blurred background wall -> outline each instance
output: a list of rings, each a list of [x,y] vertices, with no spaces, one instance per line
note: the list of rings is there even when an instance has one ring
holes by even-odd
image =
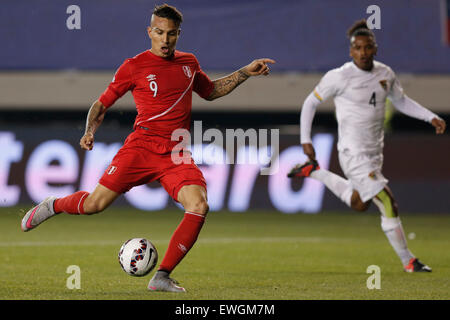
[[[380,9],[380,29],[374,30],[379,47],[376,59],[389,65],[398,75],[407,94],[450,122],[450,84],[449,5],[447,0],[345,1],[271,0],[249,1],[224,0],[220,1],[169,1],[185,15],[178,50],[194,52],[203,68],[212,79],[225,75],[260,57],[270,57],[277,61],[270,76],[251,79],[227,96],[210,103],[193,95],[193,121],[201,120],[204,128],[231,128],[278,129],[280,134],[280,173],[272,176],[260,176],[256,167],[248,177],[245,168],[233,165],[219,166],[202,165],[209,187],[209,196],[215,210],[224,209],[243,211],[253,208],[275,209],[284,212],[317,212],[321,210],[346,210],[345,206],[321,186],[309,183],[295,184],[285,178],[285,172],[293,164],[304,160],[299,143],[299,118],[302,102],[326,71],[341,65],[349,60],[346,30],[358,19],[371,17],[368,7],[375,5]],[[78,147],[89,106],[105,89],[118,66],[127,58],[150,48],[146,30],[155,1],[83,0],[72,1],[32,0],[17,1],[2,0],[0,7],[0,207],[39,201],[50,193],[63,195],[81,188],[91,189],[130,130],[136,113],[131,94],[127,94],[108,112],[104,124],[97,135],[99,153],[84,153]],[[388,116],[384,171],[403,211],[450,213],[450,135],[434,136],[431,126],[395,112]],[[319,107],[314,123],[314,131],[324,163],[333,171],[340,172],[336,151],[336,127],[333,102],[328,101]],[[157,185],[149,185],[121,198],[117,204],[130,204],[148,211],[174,205]],[[79,8],[78,21],[73,16]]]

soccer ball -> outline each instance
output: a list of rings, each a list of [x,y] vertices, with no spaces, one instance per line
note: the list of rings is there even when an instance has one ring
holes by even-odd
[[[118,255],[118,259],[121,266],[124,271],[128,274],[134,276],[145,276],[153,270],[157,263],[158,258],[158,254],[155,246],[148,240],[144,238],[134,238],[126,241],[121,247]]]

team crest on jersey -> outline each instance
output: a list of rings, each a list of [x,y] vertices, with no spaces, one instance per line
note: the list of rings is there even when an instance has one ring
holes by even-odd
[[[387,80],[380,80],[379,82],[382,87],[386,92],[387,90]]]
[[[185,75],[189,78],[193,77],[192,76],[192,73],[190,67],[188,66],[183,66],[182,68],[183,70]]]

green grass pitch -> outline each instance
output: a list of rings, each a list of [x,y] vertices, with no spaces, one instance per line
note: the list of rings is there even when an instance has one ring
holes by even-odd
[[[243,213],[210,212],[195,246],[171,275],[189,291],[185,294],[147,292],[147,284],[153,273],[144,277],[132,277],[122,272],[117,258],[118,250],[125,240],[135,237],[147,237],[157,246],[160,262],[167,247],[169,239],[182,217],[182,211],[143,212],[129,208],[111,208],[100,214],[92,216],[74,216],[62,214],[46,222],[34,230],[24,234],[20,229],[20,222],[26,208],[16,207],[0,209],[0,300],[57,299],[84,300],[109,299],[216,300],[304,300],[343,299],[347,300],[408,299],[450,299],[450,215],[404,214],[402,219],[406,234],[415,233],[415,238],[407,240],[411,251],[434,269],[431,274],[408,274],[403,272],[401,264],[381,230],[379,214],[374,213],[324,212],[314,215],[300,214],[288,215],[277,212],[251,211]],[[72,275],[66,272],[69,265],[78,265],[81,271],[81,289],[68,289],[65,282]],[[367,280],[372,274],[365,273],[369,265],[378,265],[381,271],[381,289],[367,289]]]

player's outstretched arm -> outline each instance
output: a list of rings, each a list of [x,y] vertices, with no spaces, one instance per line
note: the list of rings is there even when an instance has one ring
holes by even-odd
[[[444,120],[440,118],[440,117],[424,107],[414,100],[410,98],[405,94],[401,98],[397,99],[392,99],[392,102],[395,108],[404,114],[411,117],[428,122],[435,128],[436,134],[440,134],[444,133],[446,128],[446,124]]]
[[[94,135],[96,131],[101,124],[103,120],[105,115],[106,109],[100,101],[96,100],[92,105],[88,113],[86,124],[85,133],[80,140],[80,145],[82,149],[88,150],[92,150],[94,143]]]
[[[270,63],[272,64],[276,62],[273,59],[263,58],[261,59],[256,59],[246,66],[238,70],[227,76],[218,79],[213,81],[214,85],[214,88],[207,100],[211,101],[218,98],[228,94],[232,91],[243,82],[249,78],[250,76],[267,75],[269,74],[269,68],[267,64]]]

